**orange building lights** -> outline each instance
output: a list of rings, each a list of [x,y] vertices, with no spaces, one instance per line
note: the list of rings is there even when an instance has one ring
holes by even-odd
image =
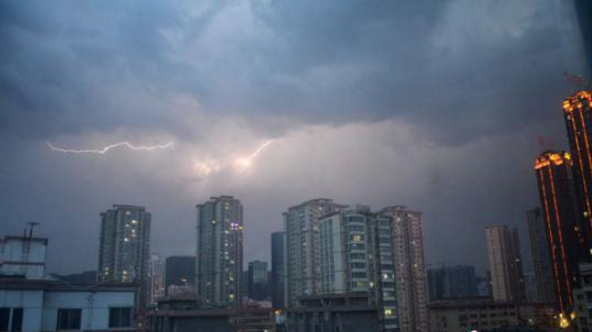
[[[588,91],[580,91],[564,100],[563,105],[564,114],[571,151],[575,164],[573,168],[574,180],[581,223],[577,225],[578,240],[579,244],[578,260],[582,262],[592,260],[592,199],[591,195],[592,187],[592,151],[591,147],[592,137],[592,94]]]
[[[568,318],[573,309],[572,286],[577,279],[577,250],[575,250],[578,236],[576,229],[580,223],[579,212],[576,204],[577,200],[573,179],[572,170],[573,161],[569,153],[561,151],[549,151],[543,153],[536,158],[534,168],[537,174],[540,201],[543,208],[543,212],[549,245],[550,257],[555,287],[556,308],[558,313]]]

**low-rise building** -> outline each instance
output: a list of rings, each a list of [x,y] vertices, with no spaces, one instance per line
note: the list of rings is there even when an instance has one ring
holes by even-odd
[[[323,332],[360,332],[383,331],[383,324],[379,307],[373,304],[367,293],[351,293],[347,294],[330,294],[317,296],[299,297],[297,306],[292,308],[287,309],[286,325],[287,331],[294,332],[325,331]]]
[[[48,242],[47,238],[34,237],[25,233],[23,236],[7,236],[3,239],[0,239],[0,276],[22,277],[28,279],[42,279],[45,274],[45,269],[46,253]]]
[[[152,312],[149,321],[149,330],[156,332],[190,332],[197,331],[220,332],[259,332],[264,331],[271,332],[275,331],[275,314],[271,308],[214,308],[208,305],[205,305],[193,295],[187,295],[165,299],[158,302],[158,310]]]
[[[89,285],[75,285],[53,280],[36,280],[17,278],[0,278],[0,331],[16,331],[29,332],[71,330],[97,331],[110,329],[125,330],[132,330],[136,328],[136,319],[135,304],[137,287],[128,283]]]
[[[526,328],[535,329],[539,328],[543,329],[551,326],[552,315],[553,309],[542,304],[534,304],[492,301],[488,299],[464,299],[460,300],[455,300],[436,302],[431,304],[429,308],[429,332],[452,332],[476,330],[480,332],[498,330],[504,328]]]

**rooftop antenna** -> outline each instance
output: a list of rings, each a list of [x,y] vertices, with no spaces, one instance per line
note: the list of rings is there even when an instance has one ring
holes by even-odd
[[[33,232],[35,226],[40,225],[40,223],[36,222],[29,222],[28,225],[30,226],[29,233],[29,238],[32,238]]]

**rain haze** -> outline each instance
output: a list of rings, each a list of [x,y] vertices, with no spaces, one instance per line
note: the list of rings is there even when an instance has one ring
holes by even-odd
[[[101,212],[116,204],[144,205],[152,215],[151,251],[165,256],[195,254],[196,205],[218,195],[233,195],[244,205],[245,262],[256,259],[270,260],[270,232],[282,230],[282,211],[310,198],[327,197],[344,204],[366,203],[376,210],[389,205],[402,205],[423,212],[424,242],[428,263],[475,264],[481,272],[487,268],[484,226],[491,223],[508,224],[526,230],[526,211],[539,204],[533,165],[535,155],[545,148],[567,149],[560,102],[574,89],[564,78],[564,72],[579,73],[586,70],[580,33],[572,3],[568,1],[289,1],[207,1],[45,2],[2,1],[0,7],[0,235],[19,235],[30,220],[41,223],[35,233],[49,238],[48,261],[49,272],[70,273],[96,269]]]

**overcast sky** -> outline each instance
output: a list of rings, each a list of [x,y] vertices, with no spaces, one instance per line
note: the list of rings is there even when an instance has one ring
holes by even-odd
[[[328,197],[344,204],[364,203],[376,210],[389,205],[404,205],[423,212],[424,242],[428,262],[476,264],[481,271],[487,266],[483,226],[492,223],[519,226],[525,239],[525,212],[539,203],[532,162],[542,147],[537,144],[537,135],[554,142],[554,148],[567,148],[560,102],[574,88],[565,82],[562,72],[582,73],[584,66],[581,41],[571,1],[455,1],[139,1],[108,1],[1,1],[0,11],[0,235],[20,234],[27,221],[41,222],[37,235],[49,237],[49,271],[63,273],[97,269],[100,214],[114,203],[144,205],[153,215],[151,250],[164,256],[195,253],[195,205],[215,195],[233,195],[243,202],[245,213],[245,261],[270,258],[270,232],[282,230],[282,211],[309,198]],[[139,146],[173,142],[175,147],[141,152],[118,146],[104,154],[69,154],[51,150],[45,142],[68,149],[98,149],[123,140]],[[244,166],[236,161],[248,157],[269,140],[273,140]]]

